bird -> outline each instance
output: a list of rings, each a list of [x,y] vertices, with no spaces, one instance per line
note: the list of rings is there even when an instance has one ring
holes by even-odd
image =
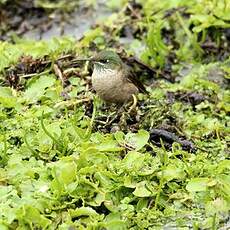
[[[136,94],[141,93],[145,93],[147,92],[145,88],[141,82],[137,79],[134,73],[130,67],[121,60],[120,56],[116,52],[108,50],[103,50],[98,53],[89,59],[93,64],[92,81],[92,86],[101,99],[107,103],[124,104],[130,101],[134,98]]]

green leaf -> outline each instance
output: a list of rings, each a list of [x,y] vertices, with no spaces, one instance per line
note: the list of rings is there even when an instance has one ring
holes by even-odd
[[[74,218],[82,216],[93,216],[91,217],[99,215],[93,208],[89,207],[82,207],[80,208],[76,208],[75,210],[71,209],[70,208],[69,212],[72,218]]]
[[[101,28],[97,27],[96,29],[89,30],[86,32],[85,33],[83,38],[79,44],[79,46],[83,47],[88,46],[91,42],[95,40],[96,38],[101,37],[105,34],[104,33]]]
[[[49,75],[43,75],[45,76],[41,76],[27,88],[24,94],[24,98],[30,102],[35,102],[41,98],[45,93],[45,89],[52,86],[54,84],[55,80],[53,76]]]
[[[28,205],[24,205],[19,211],[18,209],[18,215],[21,223],[27,223],[31,226],[35,225],[36,226],[43,227],[41,228],[46,229],[49,225],[50,227],[51,221],[42,215],[41,214],[37,209],[33,207]]]
[[[124,5],[124,0],[109,0],[111,1],[107,1],[106,4],[109,8],[114,9],[121,9]]]
[[[144,181],[139,182],[136,186],[136,187],[133,193],[133,194],[138,197],[149,197],[151,196],[151,192],[146,188],[146,183],[148,182]]]
[[[114,152],[121,151],[123,148],[119,146],[117,142],[114,140],[106,140],[102,141],[99,145],[98,143],[96,147],[97,149],[98,150],[102,152]]]
[[[181,179],[181,180],[185,177],[185,173],[184,170],[179,167],[179,165],[175,165],[171,164],[169,165],[162,171],[158,173],[158,175],[161,179],[163,177],[166,182],[170,181],[174,179]]]
[[[218,213],[225,213],[227,214],[229,210],[230,207],[229,206],[228,202],[221,198],[217,198],[213,200],[208,202],[205,207],[208,214],[210,215],[214,215]]]
[[[0,229],[3,230],[7,230],[10,229],[6,226],[8,225],[5,225],[1,223],[0,224]]]
[[[77,180],[77,166],[71,158],[70,158],[67,157],[60,160],[53,165],[52,173],[54,178],[53,183],[54,187],[52,188],[60,190],[61,188],[61,191],[64,185],[64,187],[74,182]]]
[[[106,223],[105,225],[106,229],[111,230],[123,230],[127,229],[127,225],[126,225],[125,221],[121,220],[121,218],[120,213],[111,213],[105,217],[107,218],[105,219]]]
[[[137,167],[137,169],[140,164],[141,166],[144,159],[143,154],[140,153],[135,151],[130,151],[125,157],[122,161],[122,162],[127,169],[129,170],[136,167]]]
[[[17,98],[13,96],[12,91],[13,90],[7,87],[0,87],[0,102],[4,107],[8,108],[15,107],[17,104]]]
[[[147,208],[149,201],[150,200],[146,198],[143,198],[139,199],[139,200],[137,204],[137,211],[141,211],[142,209]]]
[[[137,151],[141,149],[148,143],[149,137],[149,133],[147,131],[143,130],[139,130],[138,133],[134,134],[135,133],[128,133],[125,137],[125,141],[126,139],[127,144],[131,146]]]
[[[106,172],[96,172],[95,174],[95,178],[100,182],[100,186],[103,187],[103,190],[106,191],[110,192],[115,190],[117,189],[119,184],[117,183],[116,183],[114,175],[110,173]]]
[[[194,178],[190,180],[186,186],[186,189],[190,192],[197,192],[206,191],[208,186],[208,183],[209,179],[207,178]]]

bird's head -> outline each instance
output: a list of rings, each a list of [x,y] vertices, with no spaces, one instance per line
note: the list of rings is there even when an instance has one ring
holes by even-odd
[[[120,68],[122,65],[122,61],[118,54],[112,51],[101,51],[93,57],[92,56],[91,60],[94,64],[94,68],[98,69],[99,70],[107,70],[105,69],[114,70]]]

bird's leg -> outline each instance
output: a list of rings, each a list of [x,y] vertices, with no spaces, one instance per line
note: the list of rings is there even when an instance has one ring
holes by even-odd
[[[119,115],[124,113],[125,111],[125,103],[121,104],[119,104],[119,108],[117,112],[118,117]]]
[[[119,125],[121,128],[122,129],[126,127],[127,127],[127,122],[126,121],[127,115],[126,117],[127,113],[125,111],[121,114],[120,118]]]
[[[124,110],[124,105],[120,106],[122,105],[119,105],[120,107],[117,112],[114,112],[111,114],[115,116],[109,121],[108,122],[107,124],[109,125],[115,121],[120,115],[121,114],[123,114]],[[112,116],[110,115],[107,117],[109,118]]]
[[[119,125],[122,127],[126,127],[127,124],[126,119],[131,116],[132,116],[133,112],[135,113],[136,108],[137,104],[137,99],[135,95],[133,93],[132,98],[133,98],[131,107],[129,102],[127,106],[125,101],[120,107],[115,115],[112,119],[108,121],[108,120],[108,118],[106,122],[108,126],[109,125],[112,124],[118,117],[119,119]],[[107,117],[109,118],[111,116]],[[127,110],[128,108],[128,112]]]
[[[130,114],[136,109],[137,103],[137,97],[133,94],[132,93],[132,97],[133,101],[132,99],[132,105],[130,101],[127,105],[127,101],[124,102],[119,109],[117,113],[118,115],[122,113],[123,115],[123,113]]]
[[[129,114],[133,111],[134,111],[135,108],[136,110],[137,102],[137,98],[133,93],[132,95],[133,99],[133,103],[130,107],[128,111],[128,115]]]
[[[130,111],[133,109],[129,109],[127,112],[127,108],[129,108],[130,103],[126,104],[128,103],[126,102],[125,101],[118,111],[118,116],[120,116],[119,123],[120,128],[123,129],[124,127],[124,130],[127,126],[127,122],[126,121],[130,114]]]
[[[130,107],[130,102],[126,108],[129,110],[127,111],[124,110],[126,109],[123,109],[122,115],[121,115],[119,124],[121,125],[119,126],[126,127],[127,125],[127,121],[126,123],[127,119],[133,118],[131,117],[137,113],[136,109],[137,105],[137,98],[133,93],[132,95],[133,100],[131,105]],[[124,108],[124,104],[122,107],[123,108]]]
[[[106,122],[106,124],[111,124],[114,118],[113,118],[110,120],[111,117],[117,113],[115,112],[110,113],[107,117]],[[116,116],[115,117],[116,119]]]

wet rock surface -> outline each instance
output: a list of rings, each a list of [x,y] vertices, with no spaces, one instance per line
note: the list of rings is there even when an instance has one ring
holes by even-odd
[[[113,13],[105,5],[104,1],[99,1],[95,7],[92,6],[82,5],[71,10],[67,12],[63,10],[47,10],[34,4],[34,1],[17,1],[13,2],[9,1],[6,5],[0,5],[1,9],[0,14],[0,40],[11,40],[14,34],[23,38],[28,39],[33,39],[38,40],[43,39],[47,40],[53,37],[66,36],[72,36],[76,38],[76,39],[80,39],[86,31],[96,24],[96,21],[101,18],[105,18]]]

